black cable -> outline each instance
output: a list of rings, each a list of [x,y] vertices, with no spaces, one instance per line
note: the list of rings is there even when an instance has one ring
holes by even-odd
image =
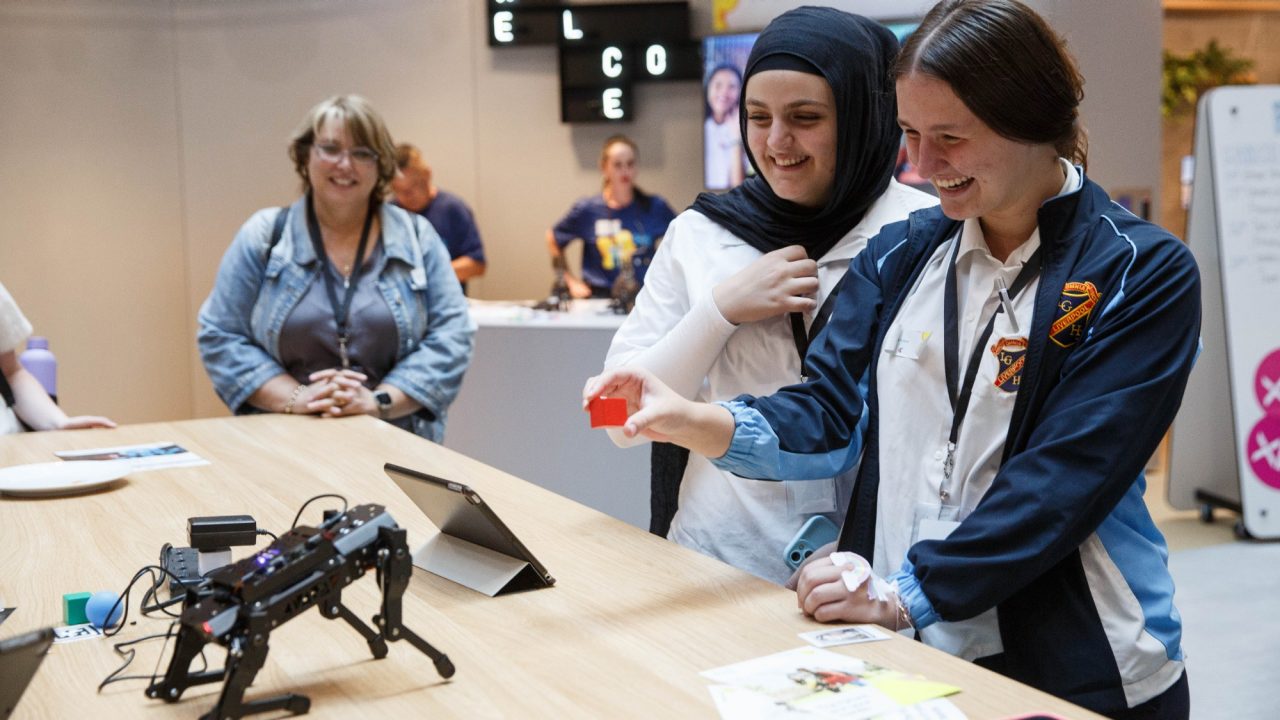
[[[129,611],[128,600],[132,589],[139,579],[150,574],[152,583],[145,593],[139,608],[144,617],[161,609],[172,618],[178,616],[166,609],[174,604],[173,599],[167,602],[146,604],[154,598],[154,593],[162,584],[166,576],[181,582],[179,578],[165,568],[155,565],[147,565],[140,569],[129,582],[124,591],[117,599],[106,614],[105,620],[109,620],[123,604],[123,612],[118,625],[113,628],[104,628],[103,635],[107,637],[111,637],[119,633],[125,625],[128,618]]]
[[[118,681],[136,679],[149,679],[153,684],[157,676],[160,658],[163,654],[169,638],[174,636],[173,628],[179,615],[168,608],[184,600],[182,595],[162,602],[155,601],[156,593],[167,578],[182,581],[167,569],[157,565],[147,565],[138,570],[106,614],[106,622],[123,606],[123,610],[119,623],[113,628],[103,628],[103,637],[114,637],[125,627],[129,612],[128,602],[132,589],[141,578],[149,576],[150,582],[139,605],[139,610],[144,617],[160,611],[174,619],[165,633],[155,634],[114,644],[113,649],[125,659],[121,666],[107,676],[98,687],[99,692],[107,685]],[[131,663],[136,654],[133,645],[161,637],[165,638],[165,644],[161,649],[156,669],[149,677],[145,675],[122,676],[121,674]],[[201,650],[201,658],[207,670],[208,662]]]
[[[113,650],[119,655],[125,658],[123,664],[104,679],[97,688],[98,693],[107,685],[121,681],[142,679],[154,684],[159,676],[159,667],[169,640],[177,635],[173,631],[177,623],[175,619],[164,633],[158,633],[119,643],[113,644]],[[157,656],[156,666],[151,675],[132,675],[128,676],[120,675],[132,662],[136,655],[137,650],[130,647],[157,638],[163,638],[165,642]],[[203,672],[208,670],[208,661],[202,648],[199,655],[202,662],[202,668],[195,672]]]
[[[337,494],[326,493],[314,496],[307,500],[300,508],[291,525],[290,529],[296,528],[299,520],[307,507],[314,501],[325,498],[334,498],[342,501],[343,507],[340,514],[346,514],[348,507],[348,502],[345,497]]]
[[[259,529],[256,531],[258,535],[262,535],[269,536],[273,542],[279,540],[278,536],[271,532],[267,530],[263,529]]]

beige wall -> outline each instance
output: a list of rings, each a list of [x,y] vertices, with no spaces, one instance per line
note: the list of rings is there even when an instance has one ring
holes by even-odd
[[[490,273],[472,285],[478,297],[504,299],[542,296],[551,281],[542,235],[574,198],[598,190],[598,145],[616,126],[559,124],[555,49],[549,47],[490,49],[485,43],[485,3],[477,0],[10,0],[0,3],[0,256],[0,276],[41,333],[49,335],[60,360],[61,394],[68,411],[107,413],[126,423],[225,413],[213,394],[194,349],[195,315],[213,280],[218,261],[239,225],[257,208],[290,202],[298,187],[285,153],[286,140],[306,109],[337,91],[363,93],[383,112],[395,137],[420,144],[432,160],[440,185],[464,196],[476,211],[490,261]],[[1158,0],[1040,0],[1036,3],[1070,39],[1089,79],[1086,113],[1093,137],[1093,176],[1110,185],[1156,184],[1158,73]],[[701,188],[699,86],[687,83],[637,85],[636,120],[624,129],[640,142],[641,185],[683,208]],[[706,29],[709,0],[695,0],[696,27]]]
[[[169,17],[140,4],[104,8],[63,3],[5,3],[0,10],[0,279],[18,300],[39,334],[48,335],[62,367],[59,393],[70,412],[103,412],[128,421],[189,416],[191,409],[189,276],[186,270],[174,64],[175,48]]]

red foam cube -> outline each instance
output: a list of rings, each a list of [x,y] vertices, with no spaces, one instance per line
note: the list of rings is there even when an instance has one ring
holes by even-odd
[[[588,406],[590,414],[592,428],[607,427],[616,427],[624,425],[628,416],[626,399],[614,397],[600,397],[591,401]]]

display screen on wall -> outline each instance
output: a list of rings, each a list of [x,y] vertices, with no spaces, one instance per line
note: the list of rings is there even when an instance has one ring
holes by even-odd
[[[754,173],[744,150],[738,122],[739,105],[743,91],[742,76],[749,55],[758,33],[707,36],[702,42],[704,185],[709,190],[729,190]],[[900,181],[915,185],[928,185],[909,167],[904,150],[900,153],[897,172]],[[918,21],[882,22],[903,42],[918,25]]]
[[[631,105],[632,83],[698,79],[700,75],[698,44],[692,41],[675,42],[665,41],[633,44],[620,43],[600,45],[560,45],[559,62],[562,122],[607,122],[628,121],[632,119]]]
[[[698,41],[691,39],[688,1],[582,4],[549,0],[489,0],[487,38],[490,46],[557,45],[559,56],[560,102],[562,122],[624,122],[632,120],[632,83],[699,79],[701,75]]]

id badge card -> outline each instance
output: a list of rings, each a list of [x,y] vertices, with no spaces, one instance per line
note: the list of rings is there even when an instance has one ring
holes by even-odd
[[[886,338],[884,345],[885,352],[898,357],[915,360],[919,360],[924,352],[933,333],[927,330],[920,330],[904,329],[900,327],[894,327]]]
[[[911,544],[925,540],[943,540],[960,524],[958,506],[942,505],[935,503],[919,503],[916,507]]]
[[[917,530],[917,541],[932,540],[944,540],[961,524],[957,521],[941,520],[929,518],[922,518],[919,526]]]

